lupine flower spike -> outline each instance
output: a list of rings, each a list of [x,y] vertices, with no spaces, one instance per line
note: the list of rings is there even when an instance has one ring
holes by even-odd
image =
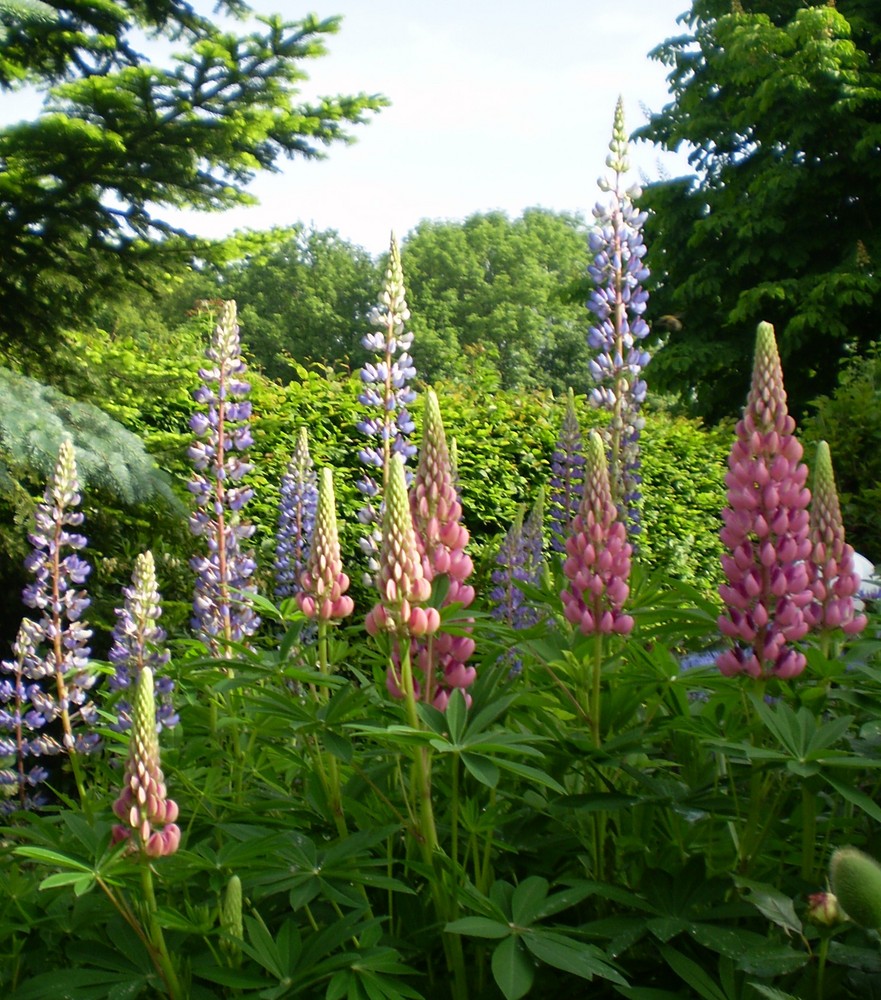
[[[54,711],[47,700],[44,710],[61,721],[63,747],[69,751],[88,751],[96,746],[99,737],[93,733],[73,733],[79,722],[88,726],[96,721],[96,708],[88,699],[88,693],[95,681],[95,676],[89,669],[89,648],[86,644],[92,633],[81,617],[90,602],[82,586],[91,568],[77,553],[86,546],[86,537],[68,529],[81,527],[84,515],[75,509],[81,502],[74,449],[68,438],[61,445],[53,477],[35,513],[35,530],[29,537],[34,549],[26,561],[26,567],[34,576],[34,581],[23,589],[24,604],[38,611],[40,638],[49,647],[46,655],[47,675],[54,679],[56,706]]]
[[[470,534],[461,522],[462,510],[454,484],[452,467],[437,397],[431,388],[425,393],[425,413],[419,461],[410,496],[411,508],[417,543],[422,554],[425,577],[431,582],[443,575],[449,584],[441,606],[458,604],[466,609],[475,598],[474,588],[465,582],[473,571],[472,560],[466,552]],[[466,689],[475,679],[476,669],[465,665],[476,647],[470,636],[437,632],[430,640],[419,642],[418,663],[423,677],[423,697],[443,711],[454,688]]]
[[[580,507],[572,526],[572,533],[566,543],[567,556],[562,569],[570,584],[561,594],[566,618],[586,635],[601,634],[629,634],[633,627],[633,618],[622,610],[629,594],[629,579],[632,549],[612,498],[603,442],[596,431],[591,431],[587,442],[584,492]]]
[[[339,544],[332,471],[325,467],[322,471],[319,493],[318,510],[313,541],[307,567],[301,577],[301,588],[297,598],[300,609],[308,618],[327,621],[343,618],[351,614],[354,606],[353,600],[345,595],[350,583],[349,578],[343,571]]]
[[[161,648],[167,634],[157,623],[161,615],[160,596],[157,585],[154,559],[152,553],[148,551],[137,556],[130,586],[123,589],[124,606],[116,611],[117,621],[112,634],[113,642],[108,657],[115,669],[107,685],[111,691],[128,690],[137,679],[144,666],[149,666],[153,671],[158,699],[158,729],[171,728],[179,721],[172,704],[173,680],[161,674],[169,659],[169,653]],[[126,699],[117,704],[117,729],[127,731],[131,725],[131,705]]]
[[[725,524],[720,536],[729,553],[721,558],[727,581],[719,590],[727,609],[717,622],[721,633],[736,643],[716,660],[720,671],[728,677],[743,671],[756,679],[776,676],[787,680],[800,674],[805,666],[805,655],[793,646],[809,630],[804,611],[813,599],[809,574],[812,545],[809,536],[807,468],[802,461],[802,447],[794,436],[795,420],[788,414],[780,360],[772,325],[762,322],[758,328],[752,384],[742,419],[738,422],[726,477],[729,507],[722,512]]]
[[[167,796],[166,787],[161,769],[154,696],[154,681],[151,668],[144,665],[138,678],[132,714],[132,727],[123,790],[113,806],[114,813],[122,821],[112,829],[114,843],[130,840],[134,848],[148,857],[154,858],[174,853],[179,845],[181,833],[177,824],[178,808],[175,802]]]
[[[376,329],[362,339],[363,346],[375,355],[375,361],[363,365],[361,376],[364,387],[358,399],[361,403],[378,412],[357,424],[359,430],[371,439],[371,443],[359,450],[359,457],[368,469],[381,471],[382,486],[387,485],[391,455],[398,454],[405,463],[416,454],[416,448],[408,439],[415,427],[407,407],[417,398],[409,384],[416,372],[409,352],[414,335],[405,329],[410,313],[406,303],[403,274],[396,237],[392,234],[384,287],[377,306],[370,312],[370,322]],[[372,575],[378,567],[377,557],[381,538],[381,512],[372,502],[383,489],[369,472],[356,484],[368,501],[358,514],[361,523],[373,526],[371,533],[361,540],[361,547],[368,559],[370,573],[364,578],[367,585],[373,583]]]
[[[865,615],[856,615],[854,600],[860,585],[860,578],[854,567],[854,550],[846,541],[834,476],[829,446],[824,440],[818,444],[814,470],[812,499],[809,511],[810,531],[812,548],[811,563],[813,569],[811,583],[814,600],[805,607],[805,617],[811,628],[823,632],[840,629],[847,635],[856,634],[864,628],[867,620]]]
[[[596,384],[589,395],[593,404],[608,410],[612,415],[609,431],[610,482],[614,501],[619,506],[630,534],[639,533],[640,478],[638,438],[645,421],[638,413],[647,393],[642,373],[650,357],[640,344],[650,331],[643,317],[648,297],[644,284],[650,274],[643,262],[646,249],[641,232],[647,214],[637,210],[633,202],[640,194],[639,188],[623,189],[623,176],[629,170],[627,137],[624,126],[623,103],[619,97],[615,112],[612,141],[606,162],[612,177],[598,181],[601,189],[611,193],[610,205],[598,204],[594,210],[596,222],[588,240],[595,259],[588,269],[595,286],[587,305],[597,319],[588,334],[589,346],[598,353],[590,362],[590,372]]]
[[[192,534],[205,539],[207,554],[194,557],[190,562],[197,575],[192,626],[214,655],[227,651],[229,644],[254,634],[260,622],[249,601],[255,590],[251,578],[256,566],[252,555],[241,544],[252,536],[255,528],[242,520],[241,511],[254,491],[238,484],[253,467],[239,456],[252,442],[249,425],[252,405],[245,399],[251,388],[241,377],[247,369],[241,355],[235,301],[225,301],[206,356],[214,365],[199,371],[204,383],[194,394],[195,401],[207,409],[194,414],[189,424],[199,439],[188,450],[197,473],[188,488],[195,495],[198,510],[190,516]]]
[[[403,652],[409,664],[409,645],[412,638],[430,635],[438,630],[440,619],[437,609],[426,606],[431,596],[431,583],[426,577],[412,521],[403,462],[399,455],[392,457],[383,523],[378,576],[379,601],[368,614],[365,624],[369,634],[374,635],[385,630],[395,636],[398,650],[398,663]],[[389,689],[396,697],[406,693],[401,672],[391,665],[387,680]],[[414,682],[413,693],[418,698],[420,693],[419,684]]]
[[[293,597],[299,592],[301,576],[305,569],[310,550],[315,523],[318,495],[318,480],[309,451],[307,430],[304,426],[299,432],[297,443],[286,471],[281,480],[275,564],[275,593],[278,600]]]
[[[570,527],[579,507],[583,491],[585,458],[583,437],[575,408],[574,396],[570,388],[567,397],[567,402],[560,433],[552,459],[552,472],[550,502],[551,548],[556,552],[563,553],[570,533]]]
[[[49,775],[42,765],[30,762],[28,758],[37,758],[62,753],[62,747],[55,738],[39,731],[57,716],[57,702],[43,692],[39,682],[48,675],[48,664],[37,652],[37,645],[44,637],[38,623],[26,618],[22,622],[13,647],[14,660],[0,662],[0,674],[8,675],[0,680],[0,812],[34,808],[44,803],[42,796],[32,790]]]

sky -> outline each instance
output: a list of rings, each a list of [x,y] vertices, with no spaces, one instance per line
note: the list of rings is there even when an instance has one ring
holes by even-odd
[[[311,79],[303,84],[303,96],[363,92],[383,94],[392,102],[366,125],[352,127],[355,144],[329,146],[326,160],[284,160],[280,174],[259,176],[248,188],[262,204],[215,214],[161,215],[202,236],[220,237],[242,228],[260,229],[302,223],[329,230],[377,255],[386,249],[392,229],[402,238],[422,219],[461,220],[474,213],[501,210],[516,218],[528,206],[589,215],[599,196],[596,180],[604,171],[616,100],[622,96],[628,132],[645,121],[647,109],[656,111],[669,101],[665,67],[646,56],[661,41],[682,31],[675,18],[690,7],[689,0],[541,0],[332,0],[332,6],[315,10],[320,17],[342,14],[341,32],[327,39],[328,55],[303,63]],[[687,173],[686,159],[637,143],[631,153],[634,181]],[[296,19],[307,10],[284,0],[251,0],[255,9]]]

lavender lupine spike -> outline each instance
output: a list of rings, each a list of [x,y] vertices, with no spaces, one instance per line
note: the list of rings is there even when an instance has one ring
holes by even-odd
[[[648,297],[644,284],[650,273],[643,261],[646,250],[641,231],[647,214],[637,210],[633,200],[639,196],[639,188],[623,189],[623,175],[629,170],[628,142],[624,126],[623,103],[619,97],[615,112],[612,141],[606,163],[613,175],[600,181],[600,188],[611,193],[610,205],[598,204],[594,211],[596,222],[589,238],[594,259],[588,270],[595,286],[589,298],[588,308],[597,319],[588,334],[589,346],[598,353],[590,362],[590,372],[596,384],[589,395],[593,405],[607,409],[612,415],[608,433],[609,470],[613,499],[620,509],[630,535],[638,534],[641,477],[639,471],[639,436],[645,421],[638,413],[647,393],[642,373],[650,357],[640,344],[650,331],[643,317]]]
[[[81,527],[83,514],[76,510],[80,500],[74,449],[70,439],[65,439],[61,444],[53,476],[35,513],[35,530],[28,536],[34,549],[26,560],[25,566],[34,576],[34,581],[23,589],[24,604],[40,612],[39,625],[42,640],[49,647],[46,656],[47,674],[54,678],[58,717],[61,725],[63,746],[69,751],[87,752],[97,746],[98,738],[94,733],[73,733],[78,722],[90,727],[96,720],[96,708],[87,696],[97,677],[89,668],[90,649],[86,644],[93,633],[80,618],[90,602],[82,586],[91,568],[77,553],[86,546],[86,537],[68,529]]]
[[[555,552],[564,553],[566,541],[570,534],[570,527],[580,505],[584,481],[584,442],[575,407],[574,396],[570,388],[567,397],[567,402],[560,433],[552,459],[552,470],[550,504],[551,547]]]
[[[301,589],[301,577],[306,568],[313,536],[318,499],[318,480],[309,451],[307,430],[304,426],[299,432],[297,443],[286,472],[281,479],[275,566],[275,593],[278,600],[295,596]]]
[[[43,638],[43,633],[38,623],[26,618],[22,622],[13,647],[13,660],[0,662],[0,674],[8,675],[0,680],[0,790],[0,812],[34,808],[44,803],[42,797],[31,791],[49,775],[46,769],[30,759],[62,753],[62,747],[55,738],[39,731],[58,716],[58,703],[43,692],[40,682],[47,676],[49,668],[46,661],[38,655],[37,645]]]
[[[414,335],[405,329],[410,313],[406,303],[404,282],[397,240],[392,233],[384,287],[377,306],[371,311],[370,322],[377,330],[364,336],[361,344],[375,355],[375,361],[365,364],[360,373],[364,387],[358,399],[361,403],[378,413],[359,422],[358,429],[370,438],[370,443],[359,451],[359,457],[369,470],[356,485],[368,500],[357,516],[363,524],[373,526],[370,534],[361,540],[361,546],[368,558],[371,574],[376,572],[378,551],[381,540],[381,512],[372,502],[388,483],[391,456],[397,453],[405,463],[416,454],[416,447],[408,440],[415,426],[407,408],[417,396],[408,385],[416,373],[409,351]],[[382,484],[377,483],[372,474],[381,469]],[[374,582],[368,573],[365,583]]]
[[[131,586],[123,588],[124,606],[116,611],[117,621],[112,634],[112,644],[108,657],[115,669],[108,682],[110,691],[130,690],[144,666],[149,666],[153,672],[158,700],[157,722],[159,730],[174,727],[179,721],[172,702],[174,684],[171,678],[160,673],[169,661],[169,653],[161,648],[167,634],[157,623],[162,614],[153,555],[149,550],[137,556],[133,570]],[[120,732],[131,728],[131,704],[126,700],[120,700],[116,707],[118,717],[115,726]]]
[[[716,665],[727,677],[743,671],[756,679],[773,675],[786,679],[796,677],[805,668],[805,656],[792,645],[808,632],[805,610],[813,598],[809,576],[811,549],[808,512],[810,493],[805,486],[808,471],[802,460],[802,447],[794,436],[795,420],[788,414],[780,360],[772,325],[762,322],[758,328],[751,389],[727,464],[728,507],[723,513],[724,526],[720,537],[730,553],[721,559],[728,582],[719,588],[727,610],[718,620],[720,632],[737,644],[720,655]]]
[[[861,631],[867,623],[866,615],[857,615],[854,600],[860,587],[860,578],[854,567],[854,549],[846,542],[829,447],[825,440],[818,443],[814,470],[812,499],[809,511],[810,533],[812,547],[811,562],[811,586],[813,601],[805,607],[805,618],[812,629],[824,632],[840,629],[848,636]]]
[[[473,587],[465,583],[473,571],[472,560],[466,552],[470,534],[461,522],[462,508],[454,484],[451,461],[437,397],[433,390],[427,389],[425,396],[425,412],[419,462],[410,493],[410,503],[417,543],[423,558],[424,574],[430,582],[443,575],[449,584],[441,606],[458,604],[465,608],[473,602],[475,594]],[[475,641],[468,636],[437,632],[430,640],[418,642],[417,662],[422,674],[422,697],[441,710],[445,709],[452,691],[457,688],[465,690],[476,678],[476,669],[465,665],[475,649]]]
[[[205,539],[207,554],[194,557],[190,563],[197,575],[192,626],[214,655],[227,651],[230,644],[252,635],[260,624],[250,600],[256,589],[251,579],[256,567],[252,554],[241,544],[252,536],[255,528],[242,520],[241,511],[254,492],[239,483],[253,467],[239,456],[252,442],[250,430],[251,404],[245,399],[251,388],[241,377],[247,369],[241,355],[235,301],[225,302],[206,355],[214,367],[199,369],[204,383],[193,395],[196,402],[207,408],[192,416],[190,426],[199,439],[188,450],[196,472],[189,488],[196,498],[197,510],[189,517],[192,534]]]
[[[345,594],[349,586],[349,577],[343,572],[338,533],[332,471],[324,467],[321,474],[317,517],[312,545],[307,567],[301,577],[301,588],[297,598],[300,609],[308,618],[328,621],[345,617],[352,613],[354,606],[353,600]]]
[[[431,596],[431,583],[426,577],[412,519],[402,456],[394,455],[391,460],[384,515],[377,581],[380,600],[368,613],[365,625],[370,635],[385,631],[394,634],[399,651],[406,648],[408,656],[411,639],[434,634],[441,623],[437,608],[425,607]],[[398,697],[401,693],[401,677],[390,667],[387,682],[390,691]],[[416,688],[416,698],[421,693]]]
[[[161,767],[154,697],[154,681],[151,668],[146,665],[140,671],[136,687],[132,716],[132,730],[122,792],[113,805],[113,811],[122,822],[113,828],[113,839],[115,843],[130,839],[132,847],[150,859],[174,853],[179,845],[181,833],[177,824],[178,808],[175,802],[168,797]]]
[[[592,430],[587,441],[584,491],[579,511],[572,524],[572,533],[566,543],[567,556],[562,569],[570,584],[561,594],[565,616],[585,634],[629,634],[633,627],[633,618],[622,610],[629,594],[628,582],[632,549],[612,498],[604,447],[597,432]]]

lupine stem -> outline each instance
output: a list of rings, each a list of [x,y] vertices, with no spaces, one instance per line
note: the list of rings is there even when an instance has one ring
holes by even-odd
[[[181,989],[174,966],[169,954],[161,926],[158,921],[158,914],[152,876],[152,869],[148,859],[144,858],[141,865],[141,884],[143,893],[144,907],[151,944],[155,954],[159,970],[171,1000],[183,1000],[184,995]]]

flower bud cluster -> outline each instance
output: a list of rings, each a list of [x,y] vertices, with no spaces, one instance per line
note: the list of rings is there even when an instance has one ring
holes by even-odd
[[[396,238],[392,234],[385,284],[377,306],[370,312],[370,323],[378,329],[362,338],[362,345],[377,356],[375,361],[364,365],[361,371],[361,379],[364,387],[359,397],[360,403],[379,411],[377,415],[364,419],[357,428],[371,439],[371,443],[360,450],[359,457],[368,468],[382,470],[384,480],[388,475],[390,456],[397,453],[405,462],[416,454],[416,447],[407,440],[415,427],[407,408],[417,397],[408,384],[415,375],[415,368],[409,352],[414,336],[404,328],[411,315],[406,303],[402,266]],[[381,487],[367,474],[357,486],[369,498],[376,496]]]
[[[368,614],[365,623],[368,633],[372,635],[385,631],[395,635],[399,648],[412,639],[434,634],[440,626],[440,617],[436,608],[426,606],[431,596],[431,582],[426,576],[412,520],[403,461],[400,455],[394,455],[391,460],[384,515],[377,581],[380,599]],[[388,678],[389,689],[395,694],[400,694],[400,678],[391,671]]]
[[[313,540],[306,570],[301,574],[301,588],[296,598],[300,609],[308,618],[323,621],[343,618],[352,613],[354,606],[353,600],[345,595],[350,583],[349,578],[343,571],[338,533],[332,471],[328,468],[323,468],[321,478],[318,499],[318,510]]]
[[[587,441],[584,494],[572,527],[573,531],[566,543],[567,557],[563,565],[563,571],[571,585],[561,593],[565,617],[585,634],[629,634],[634,624],[632,617],[622,611],[629,594],[629,579],[632,549],[612,498],[603,444],[597,432],[592,431]]]
[[[173,854],[179,845],[181,833],[177,824],[178,808],[175,802],[168,797],[160,763],[154,696],[154,681],[151,668],[145,665],[139,674],[134,701],[132,727],[122,792],[113,805],[113,811],[121,823],[113,828],[113,839],[115,843],[130,839],[134,848],[151,858]]]
[[[39,612],[39,636],[34,636],[36,646],[45,642],[46,677],[53,679],[55,691],[53,696],[44,688],[47,699],[55,698],[55,709],[51,716],[61,719],[63,747],[69,751],[88,752],[98,744],[96,733],[73,733],[79,722],[89,726],[97,721],[96,709],[88,696],[97,676],[90,670],[88,641],[92,633],[81,617],[90,603],[83,586],[91,568],[78,554],[86,545],[86,537],[70,529],[82,526],[83,514],[75,509],[81,502],[74,450],[71,440],[65,439],[61,444],[53,476],[35,513],[35,530],[28,536],[33,548],[24,565],[35,579],[23,589],[23,604]],[[51,711],[48,702],[44,709]]]
[[[637,210],[632,201],[640,194],[638,188],[624,190],[622,178],[629,168],[627,138],[624,126],[623,103],[619,97],[615,112],[612,141],[606,163],[612,172],[610,179],[600,181],[600,187],[611,194],[610,205],[598,204],[594,210],[595,224],[588,240],[594,259],[588,270],[594,285],[587,306],[596,318],[588,334],[589,346],[597,353],[588,365],[596,386],[589,393],[593,405],[607,409],[612,415],[609,431],[612,497],[620,507],[630,534],[638,533],[641,477],[639,471],[639,437],[645,421],[638,414],[647,393],[642,373],[650,358],[641,344],[650,331],[643,316],[648,299],[644,284],[650,272],[643,262],[646,250],[641,230],[648,215]]]
[[[728,506],[723,512],[724,527],[720,536],[729,553],[721,558],[727,581],[719,590],[727,611],[718,620],[720,632],[737,644],[720,655],[716,665],[728,677],[742,671],[758,679],[772,675],[785,679],[797,676],[805,668],[805,656],[792,645],[809,631],[804,611],[814,598],[810,584],[811,541],[809,535],[807,469],[802,460],[802,447],[794,436],[795,420],[788,414],[782,372],[772,325],[762,322],[758,328],[752,384],[742,419],[738,422],[726,477]]]
[[[240,456],[253,442],[250,434],[251,403],[245,399],[251,388],[242,378],[247,368],[241,356],[235,301],[224,302],[206,357],[215,364],[199,370],[204,383],[192,396],[205,410],[193,414],[189,425],[198,438],[188,451],[196,473],[189,486],[198,507],[189,520],[193,534],[206,540],[207,553],[193,557],[190,563],[197,575],[192,626],[215,655],[232,642],[254,634],[260,622],[249,600],[256,590],[250,579],[257,567],[252,556],[241,544],[253,535],[254,527],[242,521],[241,511],[254,492],[240,483],[253,467]]]
[[[157,585],[155,563],[151,552],[147,551],[136,558],[131,586],[123,588],[124,602],[122,609],[116,609],[117,621],[112,634],[112,644],[108,657],[115,669],[108,682],[110,691],[128,690],[139,675],[144,666],[149,666],[153,672],[158,702],[157,722],[159,730],[175,726],[179,721],[172,702],[174,683],[169,676],[157,676],[169,661],[169,653],[161,648],[167,633],[157,624],[161,615],[160,596]],[[117,722],[114,727],[120,731],[127,731],[131,725],[131,705],[126,699],[117,704]]]
[[[811,562],[811,586],[813,601],[805,607],[805,618],[812,629],[827,631],[840,629],[847,635],[857,634],[866,626],[866,615],[856,615],[855,599],[860,587],[860,577],[855,568],[854,549],[846,542],[829,447],[825,440],[818,444],[814,471],[812,499],[809,511],[810,535],[812,547]]]
[[[275,593],[278,600],[296,596],[301,586],[300,578],[306,567],[313,535],[318,501],[318,482],[309,451],[307,430],[304,426],[299,432],[297,443],[289,464],[280,484],[280,499],[276,540],[275,577]]]
[[[584,442],[574,404],[574,396],[570,388],[567,398],[567,403],[557,444],[552,457],[552,472],[550,502],[551,548],[556,552],[564,552],[571,525],[580,505],[584,481]]]
[[[417,545],[422,558],[424,578],[431,582],[442,576],[446,578],[447,590],[441,606],[458,604],[467,609],[475,598],[474,588],[465,582],[473,571],[472,560],[466,552],[470,534],[461,522],[462,509],[454,483],[451,461],[436,393],[429,388],[426,392],[423,436],[418,465],[410,493],[410,504]],[[470,635],[454,635],[441,631],[433,635],[431,642],[419,641],[416,661],[422,675],[421,696],[441,710],[445,709],[454,688],[467,689],[476,677],[476,669],[466,665],[476,646]]]

